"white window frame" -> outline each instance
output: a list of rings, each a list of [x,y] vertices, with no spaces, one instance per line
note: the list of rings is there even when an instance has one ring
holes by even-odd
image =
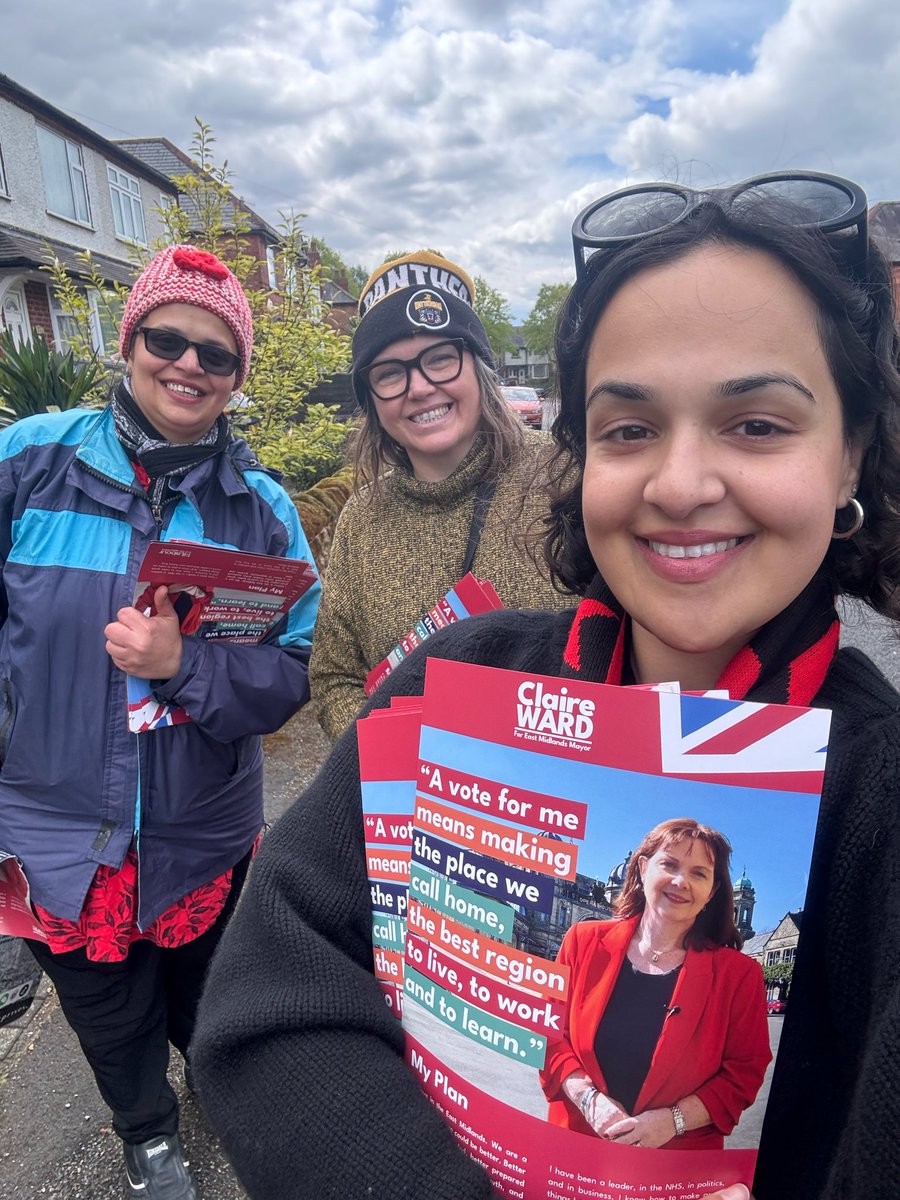
[[[55,344],[59,350],[66,351],[70,346],[64,323],[72,317],[62,306],[56,290],[48,287],[48,297],[51,320]],[[106,353],[100,318],[97,290],[79,287],[79,291],[87,297],[91,311],[91,331],[93,348],[99,355]]]
[[[82,146],[47,126],[36,123],[38,134],[38,144],[44,178],[45,194],[47,193],[47,166],[43,153],[41,135],[58,140],[63,144],[66,160],[72,204],[72,213],[61,212],[47,205],[47,211],[52,215],[92,229],[91,207],[87,176],[84,164],[84,156]],[[82,217],[78,211],[80,198],[76,184],[79,180],[83,194],[86,216]]]
[[[115,231],[118,238],[143,246],[147,245],[146,229],[140,185],[140,181],[134,176],[120,168],[107,162],[106,167]]]
[[[266,244],[266,260],[268,280],[269,289],[276,290],[277,286],[276,254],[273,246]]]

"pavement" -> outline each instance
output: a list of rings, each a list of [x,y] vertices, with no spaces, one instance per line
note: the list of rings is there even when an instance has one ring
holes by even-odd
[[[52,990],[44,979],[32,1008],[18,1022],[0,1029],[0,1200],[116,1200],[127,1195],[119,1142],[109,1127],[109,1114],[99,1097],[75,1039],[62,1017]],[[310,782],[327,753],[328,743],[306,709],[266,742],[266,819],[272,823]],[[173,1051],[172,1082],[182,1101],[182,1136],[191,1158],[201,1200],[245,1200],[245,1196],[195,1098],[184,1089],[179,1056]],[[900,686],[900,642],[887,625],[874,617],[864,606],[852,604],[845,613],[845,641],[858,646],[875,660],[896,686]],[[780,1020],[772,1022],[772,1036],[780,1032]]]

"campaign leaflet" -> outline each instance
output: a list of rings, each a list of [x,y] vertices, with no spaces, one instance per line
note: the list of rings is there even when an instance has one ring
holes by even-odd
[[[781,1017],[769,1017],[761,967],[735,948],[691,949],[671,978],[631,1096],[618,1129],[631,1129],[630,1116],[661,1111],[655,1145],[635,1147],[595,1134],[564,1095],[565,1079],[587,1073],[605,1095],[613,1092],[598,1064],[598,1031],[620,983],[626,994],[635,971],[627,949],[638,924],[616,916],[615,901],[636,877],[658,909],[693,904],[691,926],[715,891],[712,874],[654,892],[646,871],[657,855],[631,858],[647,833],[672,818],[690,818],[725,834],[733,849],[726,915],[738,904],[746,936],[802,911],[823,775],[830,714],[825,711],[586,683],[430,659],[427,665],[410,861],[402,1014],[409,1063],[466,1150],[488,1169],[497,1193],[513,1200],[642,1200],[654,1197],[695,1200],[733,1182],[751,1183]],[[671,1106],[699,1095],[713,1124],[677,1137]],[[633,1009],[619,1001],[616,1045],[629,1045]]]
[[[46,934],[35,918],[31,906],[29,885],[19,860],[15,855],[0,849],[0,936],[23,937],[46,941]]]
[[[314,568],[306,561],[219,548],[202,544],[174,540],[150,545],[140,566],[133,605],[149,616],[155,613],[154,592],[165,584],[180,621],[181,633],[207,639],[253,644],[261,640],[318,578]],[[149,681],[127,675],[128,725],[131,732],[142,733],[191,721],[185,709],[162,701],[155,695]]]
[[[469,572],[428,612],[423,615],[415,625],[390,652],[385,659],[370,671],[364,682],[365,695],[370,696],[404,658],[439,629],[473,615],[503,607],[502,602],[490,581],[477,579]]]
[[[406,932],[412,817],[416,790],[415,786],[421,718],[421,697],[399,697],[390,709],[375,709],[357,724],[365,849],[373,918],[372,930],[375,971],[389,1008],[399,1018],[402,1012],[403,960]]]
[[[29,885],[18,858],[10,852],[0,849],[0,1027],[19,1019],[30,1007],[37,993],[42,973],[32,955],[20,939],[25,937],[46,942],[47,936],[34,916],[31,907]]]

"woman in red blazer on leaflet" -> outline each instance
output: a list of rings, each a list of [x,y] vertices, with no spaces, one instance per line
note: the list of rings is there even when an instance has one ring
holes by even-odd
[[[550,1048],[541,1081],[550,1103],[550,1122],[624,1144],[684,1149],[720,1149],[744,1110],[754,1102],[770,1060],[765,989],[760,964],[740,953],[741,938],[734,924],[729,866],[730,846],[723,834],[688,818],[665,821],[648,833],[630,860],[614,921],[584,921],[569,928],[557,959],[571,968],[569,1008],[564,1039]]]

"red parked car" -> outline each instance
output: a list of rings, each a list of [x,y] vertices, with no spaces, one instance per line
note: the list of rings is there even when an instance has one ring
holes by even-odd
[[[786,1001],[779,999],[774,999],[767,1002],[767,1015],[783,1015],[786,1010]]]
[[[523,386],[502,386],[500,390],[504,398],[510,406],[530,428],[541,429],[543,410],[542,404],[537,392],[534,388]]]

